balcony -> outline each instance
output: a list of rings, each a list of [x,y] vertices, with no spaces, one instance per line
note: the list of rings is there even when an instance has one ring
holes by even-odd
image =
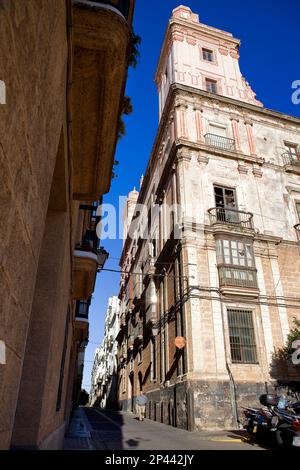
[[[94,286],[97,272],[100,272],[104,265],[109,255],[102,247],[95,249],[92,241],[86,240],[74,250],[74,267],[73,296],[74,300],[88,300],[94,290]]]
[[[73,300],[82,300],[87,301],[93,293],[96,276],[98,265],[98,259],[97,254],[91,251],[86,251],[88,250],[80,247],[74,251],[74,268],[73,291]]]
[[[218,270],[219,274],[219,283],[221,288],[226,287],[238,287],[244,289],[244,288],[249,289],[258,289],[257,282],[257,275],[255,269],[246,269],[238,267],[219,266]]]
[[[298,167],[300,170],[300,155],[296,154],[293,154],[289,152],[284,152],[282,155],[282,157],[284,164],[285,165]]]
[[[244,228],[249,229],[253,229],[253,214],[249,212],[240,211],[235,209],[229,209],[221,207],[216,207],[208,210],[211,225],[220,224],[225,224],[232,225],[236,227]]]
[[[155,266],[156,258],[152,256],[148,256],[144,265],[142,273],[142,277],[150,276],[155,273]]]
[[[105,7],[107,4],[108,8],[112,7],[118,10],[126,20],[131,20],[132,15],[133,11],[133,3],[129,0],[91,0],[94,2],[92,3],[97,3],[102,6]],[[85,0],[77,0],[77,4],[84,3],[89,3],[89,1]]]
[[[208,133],[204,135],[206,145],[212,146],[222,150],[229,151],[235,151],[235,140],[233,139],[222,136],[209,133]]]
[[[131,28],[134,0],[89,1],[77,0],[72,3],[73,7],[72,76],[70,77],[71,89],[69,105],[72,118],[73,176],[73,185],[74,199],[86,201],[91,201],[99,198],[109,191],[111,181],[115,150],[117,141],[119,120],[122,110],[125,85],[132,38],[131,33]]]

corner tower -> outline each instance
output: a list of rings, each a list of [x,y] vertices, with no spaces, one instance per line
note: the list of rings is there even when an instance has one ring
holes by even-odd
[[[181,5],[173,10],[166,32],[156,72],[155,79],[159,96],[159,116],[161,117],[170,86],[175,83],[217,94],[262,107],[262,103],[256,99],[256,95],[241,73],[239,65],[239,54],[240,40],[234,38],[232,34],[201,23],[198,14],[193,13],[190,8]]]

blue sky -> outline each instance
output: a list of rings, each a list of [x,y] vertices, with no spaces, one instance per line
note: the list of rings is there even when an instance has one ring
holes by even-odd
[[[266,107],[300,117],[300,105],[294,105],[291,100],[291,83],[295,80],[300,80],[299,39],[300,0],[254,0],[250,2],[243,2],[239,0],[191,0],[182,3],[200,15],[201,22],[230,32],[242,42],[240,52],[240,65],[242,73]],[[130,96],[133,104],[133,114],[125,118],[126,128],[126,136],[119,142],[115,158],[119,161],[116,171],[118,177],[112,181],[111,190],[104,198],[104,202],[118,205],[119,195],[125,196],[134,186],[138,187],[140,176],[144,173],[154,140],[158,124],[158,99],[153,79],[165,31],[173,8],[180,6],[180,1],[166,0],[154,0],[150,2],[136,0],[134,20],[134,30],[142,39],[140,50],[141,58],[136,70],[130,69],[125,94]],[[83,387],[89,390],[91,370],[95,350],[103,337],[104,319],[109,295],[118,295],[119,281],[119,274],[103,271],[98,276],[90,312],[90,342],[86,350]],[[110,255],[105,268],[118,269],[118,259],[121,252],[122,242],[118,240],[108,240],[102,243]]]

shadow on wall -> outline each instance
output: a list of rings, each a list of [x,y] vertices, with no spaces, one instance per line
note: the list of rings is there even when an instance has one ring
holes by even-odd
[[[300,400],[300,367],[294,365],[289,361],[283,358],[275,351],[271,365],[271,369],[270,374],[272,378],[276,380],[277,384],[275,388],[279,387],[283,387],[287,388],[292,392],[297,392]]]
[[[293,392],[298,392],[300,395],[300,366],[299,359],[300,353],[298,352],[300,348],[296,351],[295,345],[295,341],[300,340],[300,320],[294,318],[294,325],[287,338],[286,344],[283,348],[278,348],[273,354],[270,371],[271,377],[276,380],[279,387],[287,387]]]
[[[110,387],[107,396],[106,405],[106,409],[117,410],[118,410],[118,404],[117,391],[118,377],[118,373],[114,372],[111,378]]]

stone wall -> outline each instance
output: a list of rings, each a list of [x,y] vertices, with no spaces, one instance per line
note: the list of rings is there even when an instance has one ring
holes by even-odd
[[[6,104],[1,106],[0,133],[0,163],[1,183],[0,206],[2,222],[0,228],[1,245],[0,250],[0,294],[1,298],[0,315],[0,338],[6,343],[6,365],[0,365],[0,395],[1,399],[0,424],[0,449],[9,448],[18,397],[28,330],[31,317],[31,311],[42,242],[46,228],[45,224],[52,181],[62,128],[66,121],[66,67],[67,61],[66,4],[65,0],[53,0],[47,3],[34,0],[29,2],[2,2],[0,12],[1,31],[0,36],[2,63],[1,77],[6,83]],[[58,366],[56,358],[52,365],[53,370]],[[50,430],[45,428],[42,433],[44,437]],[[51,424],[53,430],[61,421],[61,417],[58,423]],[[57,338],[53,337],[54,344],[60,345]],[[67,247],[68,239],[60,242]],[[31,405],[34,409],[35,402],[33,397]],[[31,380],[35,377],[33,366]],[[47,276],[43,280],[47,284]]]
[[[257,407],[259,404],[259,396],[264,393],[274,391],[273,387],[271,383],[239,382],[235,382],[235,395],[229,381],[200,381],[186,381],[151,391],[147,392],[148,402],[146,406],[146,418],[172,426],[193,431],[198,431],[210,429],[235,429],[244,421],[244,417],[242,407],[252,406]],[[120,408],[126,412],[131,412],[131,400],[124,400],[120,402]]]

